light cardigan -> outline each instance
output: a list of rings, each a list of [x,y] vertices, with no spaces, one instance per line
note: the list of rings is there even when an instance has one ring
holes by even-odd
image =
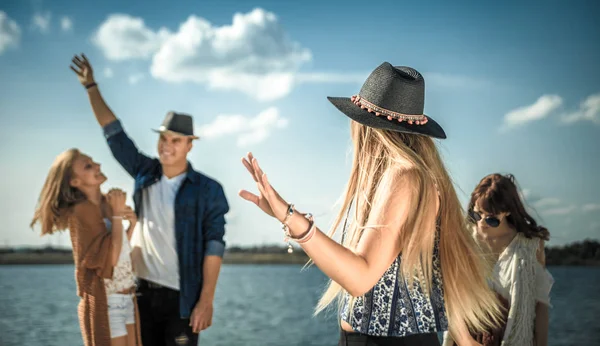
[[[534,338],[535,316],[536,303],[539,302],[551,306],[549,293],[554,282],[553,276],[539,262],[536,255],[541,242],[539,238],[528,238],[519,231],[512,241],[500,255],[494,267],[492,277],[489,281],[491,288],[507,300],[510,306],[502,343],[503,346],[520,346],[533,345]],[[445,332],[444,345],[452,345],[453,341],[449,334]]]

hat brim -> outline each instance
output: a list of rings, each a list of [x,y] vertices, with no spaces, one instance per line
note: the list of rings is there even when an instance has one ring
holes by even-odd
[[[363,109],[353,103],[350,98],[344,97],[327,97],[328,100],[340,111],[353,120],[366,126],[399,132],[424,135],[440,139],[446,139],[446,135],[443,129],[435,120],[428,116],[427,117],[428,120],[426,124],[422,125],[408,124],[410,123],[404,121],[400,122],[393,120],[389,120],[384,116],[378,116]]]
[[[170,133],[179,136],[190,138],[194,140],[196,140],[200,138],[197,136],[192,135],[188,135],[181,133],[169,130],[165,130],[151,129],[153,131],[157,133]]]

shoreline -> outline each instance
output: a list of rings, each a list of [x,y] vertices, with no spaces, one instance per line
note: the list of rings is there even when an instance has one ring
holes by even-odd
[[[298,251],[290,255],[286,252],[278,253],[241,253],[237,252],[231,253],[225,253],[223,260],[223,264],[266,264],[270,265],[277,264],[298,264],[302,265],[306,264],[309,259],[303,252]],[[56,252],[54,253],[4,253],[0,254],[0,265],[47,265],[74,264],[71,252]]]
[[[271,265],[305,265],[309,259],[307,255],[301,251],[297,251],[290,255],[285,251],[280,252],[267,252],[263,253],[251,252],[234,252],[230,253],[226,252],[223,258],[223,264],[228,264]],[[73,265],[73,260],[71,252],[51,252],[47,253],[25,252],[16,252],[12,253],[0,253],[0,266],[7,265]],[[600,262],[594,260],[576,259],[565,259],[562,263],[551,261],[546,262],[547,266],[558,267],[600,267]]]
[[[261,246],[247,247],[233,246],[226,249],[223,259],[223,264],[264,264],[268,265],[287,264],[307,264],[309,258],[301,248],[295,248],[293,253],[289,254],[286,247],[278,245],[263,245]],[[565,266],[572,267],[600,267],[600,241],[589,239],[561,246],[545,247],[546,266],[561,267]],[[0,248],[0,265],[37,265],[60,264],[73,264],[72,252],[71,248],[55,248],[50,245],[44,248],[28,247],[13,248],[9,247]]]

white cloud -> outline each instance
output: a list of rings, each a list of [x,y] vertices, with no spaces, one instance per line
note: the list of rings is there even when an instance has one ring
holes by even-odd
[[[209,89],[240,92],[260,101],[270,101],[287,96],[298,84],[313,83],[344,83],[361,85],[369,73],[318,72],[310,73],[301,72],[301,68],[313,60],[311,51],[289,37],[275,14],[256,7],[251,12],[234,14],[230,24],[216,25],[201,17],[192,14],[173,31],[163,27],[159,29],[147,27],[142,18],[121,14],[110,15],[91,38],[109,60],[151,59],[150,73],[153,78],[173,83],[190,82],[207,86]],[[456,87],[489,85],[488,81],[470,77],[431,73],[426,76],[435,85]]]
[[[107,78],[112,78],[114,75],[113,70],[109,67],[105,67],[103,73],[104,71],[104,76]]]
[[[17,22],[10,18],[4,11],[0,11],[0,55],[7,49],[16,47],[19,43],[21,36],[21,30]]]
[[[557,95],[542,95],[534,104],[527,106],[518,108],[507,113],[504,118],[504,128],[506,129],[518,126],[547,117],[550,113],[561,105],[563,101],[561,97]]]
[[[92,40],[103,52],[108,59],[117,60],[152,58],[150,70],[154,78],[170,82],[192,82],[206,85],[211,89],[239,91],[262,101],[272,100],[285,96],[291,91],[295,83],[318,79],[340,79],[339,75],[319,76],[307,75],[296,80],[298,69],[313,58],[310,51],[289,39],[275,14],[261,9],[256,9],[250,12],[234,14],[231,25],[215,26],[205,19],[193,15],[180,25],[177,32],[171,33],[165,27],[155,31],[147,27],[142,19],[122,14],[113,14],[99,27]]]
[[[168,38],[153,58],[151,72],[155,78],[171,82],[181,82],[188,81],[207,84],[210,89],[236,90],[263,101],[273,100],[287,95],[293,87],[295,75],[300,66],[312,59],[311,52],[290,39],[274,14],[258,8],[246,14],[236,13],[231,25],[214,26],[206,20],[192,15],[179,27],[179,31]]]
[[[61,29],[66,32],[69,31],[71,31],[73,27],[73,23],[72,19],[66,16],[63,16],[60,21]]]
[[[560,204],[560,200],[556,198],[543,198],[538,200],[533,203],[534,207],[539,208],[547,207],[550,206],[554,206]]]
[[[600,204],[587,204],[582,207],[582,210],[585,212],[600,211]]]
[[[290,93],[294,84],[294,75],[291,73],[269,73],[261,76],[247,73],[222,70],[222,71],[214,70],[209,73],[207,82],[210,89],[223,90],[234,90],[242,92],[260,101],[270,101],[284,97]],[[195,79],[191,73],[187,78]],[[196,79],[196,82],[201,83],[200,79]]]
[[[160,47],[163,42],[170,34],[167,29],[162,28],[155,32],[145,26],[143,19],[123,14],[112,14],[103,22],[93,36],[92,41],[96,46],[102,50],[106,58],[117,61],[131,59],[143,59],[150,58]]]
[[[201,126],[198,129],[199,136],[206,139],[222,137],[228,135],[237,135],[237,146],[242,147],[261,142],[270,136],[275,129],[284,128],[288,125],[288,119],[281,117],[277,108],[271,106],[254,117],[249,117],[241,115],[218,115],[212,123]]]
[[[134,85],[138,83],[142,80],[144,79],[144,75],[140,73],[136,74],[134,74],[129,76],[128,80],[131,85]]]
[[[50,28],[51,17],[52,17],[51,13],[47,11],[48,12],[41,13],[43,12],[38,12],[33,15],[32,22],[33,28],[39,30],[41,33],[45,34],[49,32]]]
[[[580,121],[590,121],[597,124],[600,124],[600,93],[598,93],[590,96],[580,104],[580,106],[578,110],[562,117],[562,122],[569,124]]]
[[[550,209],[543,211],[543,214],[548,215],[565,215],[570,213],[576,210],[576,206],[572,205],[570,206],[562,207]]]

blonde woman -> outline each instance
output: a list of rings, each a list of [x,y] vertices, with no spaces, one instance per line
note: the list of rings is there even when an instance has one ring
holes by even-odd
[[[286,237],[298,243],[314,262],[332,281],[317,306],[316,313],[320,312],[335,301],[339,301],[341,333],[339,345],[439,345],[437,333],[448,329],[448,320],[452,323],[452,332],[461,345],[477,344],[469,337],[468,329],[481,330],[498,324],[501,313],[497,300],[486,284],[483,264],[478,259],[477,248],[468,231],[457,196],[432,138],[446,138],[443,129],[430,117],[423,115],[424,101],[424,80],[420,73],[410,67],[395,67],[386,62],[372,72],[357,95],[350,98],[328,98],[340,111],[351,118],[351,135],[354,147],[352,169],[343,199],[342,208],[328,236],[319,230],[312,216],[298,211],[275,191],[252,154],[241,160],[256,182],[260,193],[256,195],[244,190],[239,193],[241,197],[256,204],[261,210],[282,222]],[[353,220],[342,235],[342,245],[331,238],[352,206]]]
[[[78,308],[78,313],[84,346],[141,346],[140,333],[136,302],[134,292],[134,279],[130,256],[129,238],[137,221],[135,214],[131,208],[125,205],[126,196],[124,192],[118,189],[113,189],[106,195],[102,194],[100,188],[107,178],[100,170],[100,165],[75,148],[64,152],[57,157],[51,167],[41,192],[31,226],[40,223],[42,236],[69,228],[72,243],[76,275],[77,293],[81,299]],[[131,221],[128,229],[124,230],[122,223],[123,218]]]

